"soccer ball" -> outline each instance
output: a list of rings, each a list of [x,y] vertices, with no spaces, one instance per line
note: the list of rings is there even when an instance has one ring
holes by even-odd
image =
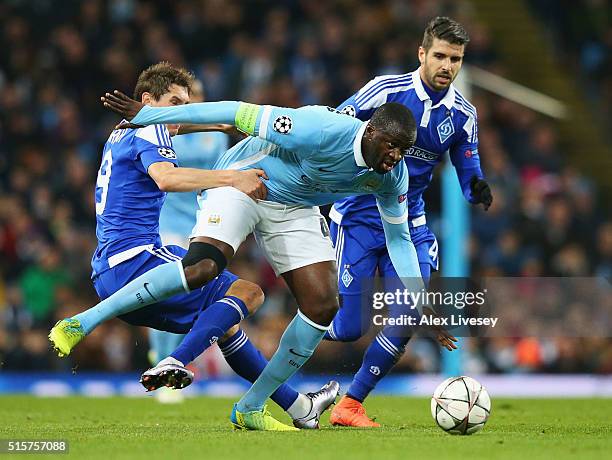
[[[489,395],[485,388],[473,378],[465,376],[449,378],[440,384],[434,392],[431,402],[431,411],[434,419],[440,428],[451,434],[469,435],[480,431],[490,416],[491,408],[491,403]]]

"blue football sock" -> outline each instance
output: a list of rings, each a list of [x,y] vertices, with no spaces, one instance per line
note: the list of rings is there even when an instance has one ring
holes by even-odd
[[[332,328],[333,327],[333,323],[331,328],[326,332],[324,336],[324,340],[331,341],[336,341],[338,340],[335,335]]]
[[[262,410],[266,400],[280,385],[288,380],[310,357],[322,339],[328,327],[319,325],[313,322],[298,310],[298,314],[294,318],[285,331],[280,341],[278,349],[260,375],[252,386],[237,404],[237,411],[244,412]]]
[[[93,307],[73,317],[80,321],[85,333],[88,334],[102,322],[115,317],[169,298],[177,294],[189,292],[181,261],[159,265],[130,282],[110,296]]]
[[[250,382],[254,382],[259,376],[268,363],[268,362],[258,349],[254,346],[244,331],[240,330],[237,333],[219,345],[226,361],[236,374]],[[284,382],[271,396],[271,399],[286,411],[295,402],[299,393]]]
[[[185,336],[185,334],[177,334],[153,329],[149,329],[149,340],[150,350],[154,353],[152,359],[154,360],[153,365],[170,355],[179,345]]]
[[[244,302],[236,296],[226,296],[209,306],[199,314],[191,329],[187,334],[179,346],[170,356],[176,359],[185,365],[192,361],[220,338],[233,326],[237,324],[249,314],[248,310]]]
[[[361,368],[355,375],[352,383],[347,392],[348,396],[361,402],[366,398],[376,385],[391,369],[403,354],[407,343],[411,337],[395,337],[389,338],[380,332],[365,353]]]

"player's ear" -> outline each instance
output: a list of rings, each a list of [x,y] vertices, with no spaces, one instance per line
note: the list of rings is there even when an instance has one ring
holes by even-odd
[[[424,64],[425,59],[427,51],[421,46],[419,46],[418,54],[418,58],[421,65]]]
[[[141,98],[141,103],[142,103],[146,105],[150,105],[153,100],[153,96],[148,92],[143,92]]]

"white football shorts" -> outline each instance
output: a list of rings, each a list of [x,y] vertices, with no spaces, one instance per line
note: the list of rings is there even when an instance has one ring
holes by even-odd
[[[256,202],[240,191],[232,187],[222,187],[203,191],[198,198],[199,209],[197,213],[197,220],[190,237],[205,236],[228,243],[236,251],[250,233],[254,233],[257,242],[277,275],[312,264],[325,261],[335,261],[335,252],[332,245],[327,224],[318,207],[298,205],[285,205],[273,202],[260,200]]]

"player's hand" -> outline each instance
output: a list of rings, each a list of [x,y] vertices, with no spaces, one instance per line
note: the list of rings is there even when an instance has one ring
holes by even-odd
[[[492,204],[493,198],[489,184],[485,180],[481,179],[474,175],[470,181],[470,188],[472,196],[475,200],[475,204],[482,203],[485,211],[487,211]]]
[[[108,93],[101,97],[101,101],[105,107],[117,113],[128,120],[132,120],[145,105],[129,97],[118,90],[114,90],[112,94]]]
[[[267,196],[267,189],[265,185],[262,181],[262,179],[268,179],[268,177],[264,171],[260,169],[248,169],[250,170],[236,171],[232,183],[233,187],[241,191],[254,200],[264,200]]]
[[[456,346],[457,339],[444,328],[444,327],[436,325],[427,326],[430,330],[435,335],[436,339],[440,345],[450,351],[457,349],[457,344]],[[438,315],[429,308],[424,306],[423,310],[423,314],[428,316],[437,317]]]

